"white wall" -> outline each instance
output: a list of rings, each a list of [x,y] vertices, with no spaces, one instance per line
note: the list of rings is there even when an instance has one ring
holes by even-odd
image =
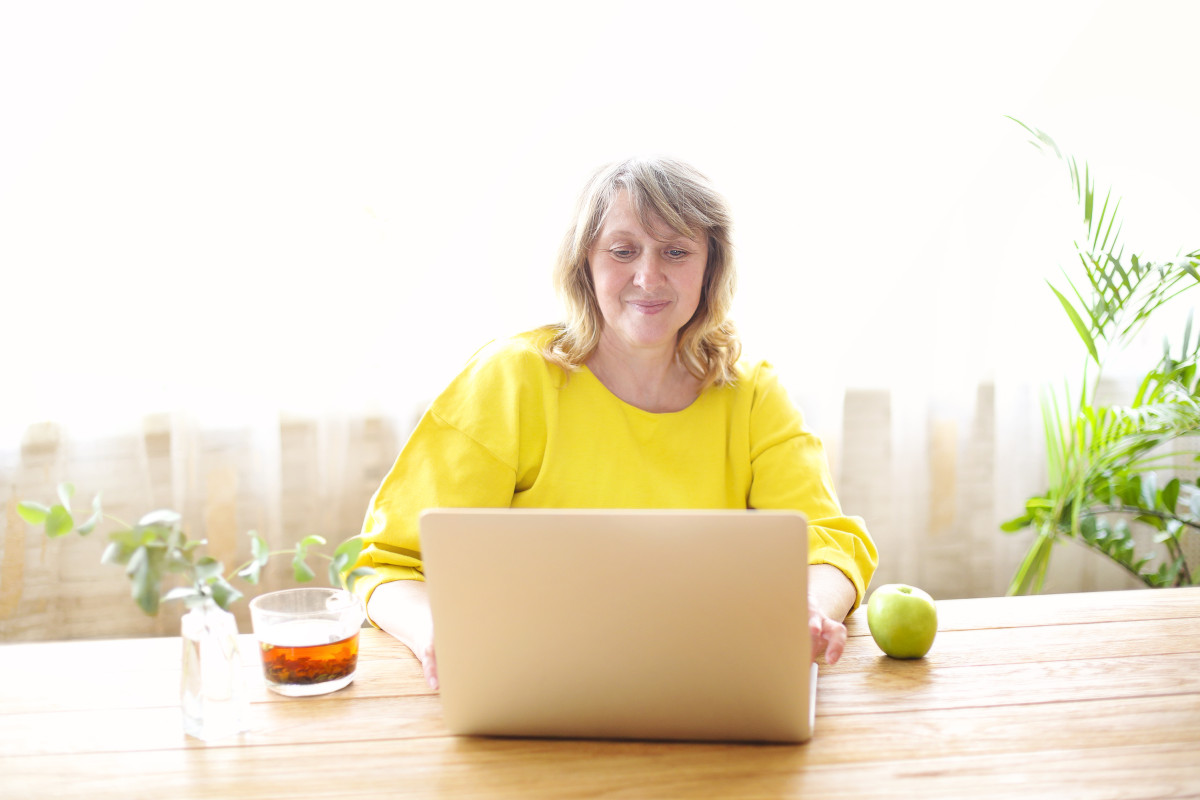
[[[379,411],[408,418],[483,341],[556,318],[548,268],[577,191],[594,166],[636,152],[666,153],[689,160],[711,176],[734,204],[741,269],[737,317],[751,351],[772,358],[838,459],[844,388],[887,388],[898,398],[893,447],[905,448],[904,415],[935,406],[951,416],[970,406],[981,379],[1022,386],[1078,369],[1079,347],[1043,281],[1070,263],[1075,212],[1062,166],[1036,154],[1008,114],[1048,131],[1125,196],[1126,240],[1150,258],[1200,246],[1195,41],[1200,4],[1189,2],[740,2],[485,3],[33,2],[0,0],[0,340],[4,352],[0,450],[12,454],[28,424],[54,418],[86,436],[154,410],[183,410],[206,419],[269,417],[280,406],[309,413]]]
[[[911,347],[974,360],[962,328],[1013,314],[1012,297],[1032,291],[1039,310],[1056,260],[1028,244],[1063,242],[1074,231],[1032,229],[1023,211],[1035,189],[1066,196],[1062,172],[1028,148],[1007,113],[1044,129],[1104,171],[1125,195],[1130,237],[1164,249],[1196,245],[1198,151],[1194,42],[1200,7],[1190,2],[939,3],[301,3],[7,2],[0,13],[0,251],[7,301],[1,321],[10,363],[34,378],[6,396],[22,417],[76,413],[81,396],[62,397],[40,369],[64,365],[112,390],[137,380],[153,399],[203,396],[208,403],[250,395],[320,404],[389,403],[416,383],[432,386],[485,339],[556,317],[546,271],[575,193],[593,166],[633,152],[667,152],[695,162],[728,193],[737,214],[742,273],[739,318],[752,346],[792,369],[798,391],[814,380],[869,386],[904,380]],[[88,393],[89,406],[125,402],[119,389],[107,400]]]

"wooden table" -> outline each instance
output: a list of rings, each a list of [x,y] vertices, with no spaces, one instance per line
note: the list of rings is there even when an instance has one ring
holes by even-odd
[[[325,697],[288,699],[266,692],[255,664],[247,667],[252,693],[251,732],[209,745],[182,734],[178,701],[180,646],[178,638],[0,645],[0,798],[226,798],[389,797],[575,798],[982,797],[1124,798],[1200,797],[1200,588],[940,602],[940,635],[925,660],[902,662],[883,657],[870,638],[862,613],[848,621],[851,637],[841,663],[821,670],[815,739],[801,746],[458,738],[444,732],[438,698],[423,685],[418,666],[406,649],[378,631],[364,631],[358,678],[348,689]]]

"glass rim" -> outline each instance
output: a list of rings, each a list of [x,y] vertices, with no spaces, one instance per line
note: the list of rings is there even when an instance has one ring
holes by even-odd
[[[361,599],[355,594],[345,589],[330,587],[294,587],[260,594],[250,600],[249,606],[252,611],[257,610],[268,613],[290,613],[263,607],[260,601],[266,598],[278,598],[285,595],[291,595],[323,593],[327,595],[323,611],[328,612],[336,612],[348,610],[361,605]],[[344,602],[335,602],[338,597],[344,597]]]

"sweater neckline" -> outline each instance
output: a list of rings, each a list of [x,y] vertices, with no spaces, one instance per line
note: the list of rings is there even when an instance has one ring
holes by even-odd
[[[678,418],[696,408],[700,405],[702,400],[709,394],[710,387],[703,389],[692,402],[683,408],[675,411],[654,412],[641,408],[626,401],[613,393],[591,370],[587,364],[581,364],[582,370],[601,392],[618,405],[635,413],[651,419],[661,419]]]

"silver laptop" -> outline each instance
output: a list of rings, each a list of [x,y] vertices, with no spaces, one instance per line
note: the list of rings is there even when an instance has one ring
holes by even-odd
[[[441,696],[446,726],[456,734],[553,737],[802,742],[812,736],[817,670],[811,659],[807,615],[808,538],[805,517],[793,512],[742,511],[439,509],[422,513],[421,541],[433,619]]]

